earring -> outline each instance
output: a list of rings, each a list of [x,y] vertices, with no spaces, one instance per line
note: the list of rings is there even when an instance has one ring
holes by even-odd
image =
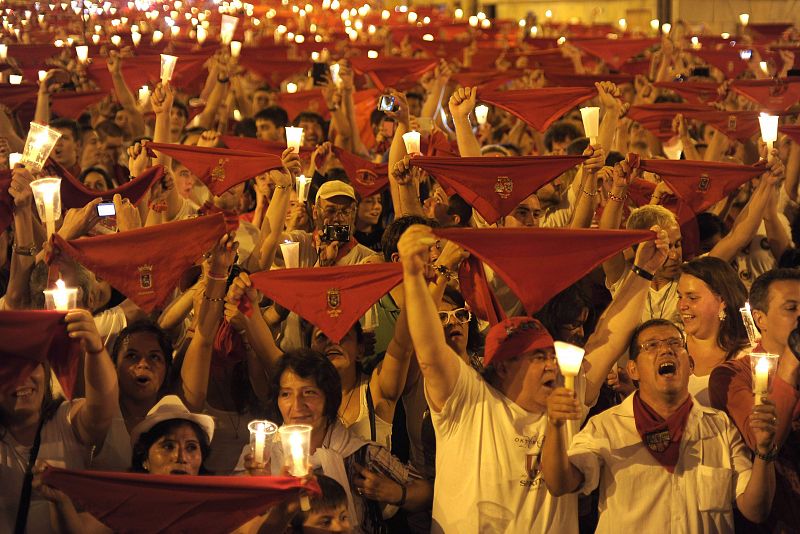
[[[726,318],[726,313],[724,309],[722,311],[721,309],[718,315],[719,321],[724,321]]]
[[[144,470],[149,472],[149,462],[146,460],[145,460],[142,465],[144,469]]]

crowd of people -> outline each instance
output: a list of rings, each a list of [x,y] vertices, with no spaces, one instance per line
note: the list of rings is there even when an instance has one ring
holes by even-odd
[[[559,23],[554,19],[490,20],[482,14],[334,1],[251,3],[173,1],[19,6],[4,11],[0,50],[0,532],[417,532],[452,533],[582,532],[800,533],[800,276],[798,184],[800,177],[800,81],[793,66],[800,39],[790,25],[741,25],[723,36],[677,21],[672,27]],[[259,445],[269,427],[308,426],[307,462],[300,466],[279,432]],[[34,125],[46,125],[59,136],[43,165],[33,159]],[[57,281],[77,290],[74,307],[52,309],[44,295]],[[52,175],[61,179],[59,206],[43,205],[35,181]],[[780,117],[775,140],[758,124],[761,112]],[[775,355],[768,375],[755,370],[753,353]],[[579,348],[584,359],[572,370],[561,355]]]

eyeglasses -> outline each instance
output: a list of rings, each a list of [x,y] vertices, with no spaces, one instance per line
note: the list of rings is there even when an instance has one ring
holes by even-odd
[[[472,317],[471,312],[465,308],[457,308],[459,309],[444,311],[439,311],[438,314],[442,325],[446,325],[453,319],[455,323],[462,324],[468,323]]]
[[[327,207],[323,209],[324,218],[334,218],[338,215],[342,215],[345,219],[351,217],[354,211],[352,207],[338,209],[330,207]]]
[[[642,352],[652,353],[656,352],[661,348],[662,344],[667,346],[670,350],[677,351],[684,348],[684,342],[682,338],[678,337],[673,337],[661,340],[651,340],[639,345]]]

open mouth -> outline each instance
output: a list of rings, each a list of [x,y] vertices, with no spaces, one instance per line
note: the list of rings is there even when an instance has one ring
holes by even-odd
[[[174,469],[170,471],[171,476],[172,475],[186,475],[190,474],[185,470],[181,469]]]
[[[658,374],[662,376],[674,376],[677,370],[676,366],[674,362],[664,362],[659,365]]]
[[[549,388],[553,388],[557,387],[557,382],[554,378],[543,383],[544,386]]]
[[[151,382],[151,378],[147,376],[139,376],[135,378],[136,382],[141,385],[146,385],[150,383]]]
[[[29,397],[34,393],[34,389],[29,387],[24,387],[26,388],[21,388],[17,389],[14,393],[15,398],[25,398]]]

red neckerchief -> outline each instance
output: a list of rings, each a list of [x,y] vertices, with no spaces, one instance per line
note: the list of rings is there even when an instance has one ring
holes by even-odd
[[[636,391],[633,398],[633,409],[636,428],[649,452],[668,472],[673,473],[679,457],[681,439],[686,426],[693,403],[691,396],[669,417],[665,420],[660,416],[640,398],[639,391]]]

